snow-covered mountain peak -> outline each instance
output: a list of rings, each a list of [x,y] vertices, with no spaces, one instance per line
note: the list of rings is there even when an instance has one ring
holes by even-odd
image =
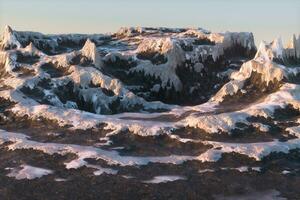
[[[30,44],[25,47],[24,50],[26,52],[27,52],[32,55],[36,55],[41,56],[45,54],[43,53],[39,50],[39,48],[38,50],[32,42],[30,42]]]
[[[142,34],[144,32],[144,28],[140,27],[121,27],[116,34],[117,36],[122,37],[129,37],[134,36],[138,34]]]
[[[99,54],[97,51],[97,47],[96,47],[95,43],[94,43],[88,38],[85,43],[81,51],[82,55],[92,60],[96,67],[100,67],[102,66],[102,62]]]
[[[4,30],[0,43],[0,49],[5,49],[16,48],[20,48],[21,46],[21,45],[17,39],[16,38],[14,34],[14,32],[10,26],[6,25],[4,29]]]
[[[294,65],[295,64],[300,63],[300,37],[297,39],[295,35],[294,35],[290,42],[284,47],[283,43],[281,38],[278,38],[269,43],[264,41],[261,42],[259,46],[258,50],[256,54],[255,59],[262,62],[269,61],[275,61],[281,63],[290,65],[290,64]]]
[[[8,34],[12,34],[13,32],[12,28],[8,25],[5,25],[4,30],[4,35]]]
[[[262,62],[271,61],[275,58],[281,58],[283,57],[284,49],[281,38],[279,38],[274,40],[270,43],[263,41],[260,44],[257,52],[255,56],[255,59],[260,61]]]

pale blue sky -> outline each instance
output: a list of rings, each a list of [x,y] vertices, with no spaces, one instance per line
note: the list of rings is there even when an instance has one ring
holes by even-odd
[[[47,33],[68,33],[72,32],[83,33],[92,33],[113,32],[122,26],[145,26],[184,27],[202,27],[214,31],[252,31],[255,36],[256,42],[263,40],[269,41],[281,35],[285,43],[291,37],[293,33],[300,34],[300,0],[205,0],[127,0],[0,0],[0,29],[3,30],[4,25],[9,24],[13,29],[22,30],[29,30]]]

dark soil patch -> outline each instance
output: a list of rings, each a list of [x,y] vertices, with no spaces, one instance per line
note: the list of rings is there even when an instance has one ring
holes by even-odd
[[[240,143],[266,142],[269,142],[274,140],[275,139],[285,140],[294,138],[287,135],[283,135],[282,132],[261,132],[252,126],[247,126],[244,124],[240,124],[241,128],[242,129],[237,129],[233,130],[230,134],[226,133],[208,133],[203,130],[195,128],[189,127],[181,128],[176,130],[172,132],[172,134],[180,136],[182,138],[192,139],[199,140],[204,140],[221,142]]]
[[[214,199],[213,196],[217,195],[228,196],[242,194],[246,195],[253,191],[264,191],[274,189],[280,192],[282,196],[291,199],[296,199],[299,195],[298,189],[299,183],[299,175],[288,176],[268,171],[261,173],[251,171],[242,173],[236,170],[221,170],[211,173],[197,173],[200,165],[196,163],[188,162],[180,166],[173,165],[151,164],[137,168],[133,167],[126,167],[119,171],[118,175],[107,175],[95,176],[91,175],[91,171],[84,167],[77,170],[70,170],[68,176],[59,175],[69,180],[65,182],[55,182],[52,176],[45,176],[39,179],[29,181],[25,180],[17,181],[2,174],[1,175],[0,187],[2,192],[3,199],[32,199],[33,196],[40,199],[138,199]],[[181,180],[172,182],[156,184],[142,183],[141,181],[150,179],[159,175],[178,175],[185,176],[187,180]],[[122,175],[131,175],[135,178],[126,178]]]
[[[19,167],[19,166],[24,164],[42,168],[50,169],[55,171],[58,170],[65,172],[66,172],[64,163],[70,161],[74,159],[76,159],[76,155],[70,154],[64,155],[56,154],[50,155],[46,154],[41,151],[29,149],[22,149],[11,151],[4,145],[0,145],[0,162],[1,160],[0,169],[0,173],[2,174],[10,172],[5,170],[3,170],[7,167]]]
[[[124,155],[137,156],[166,156],[174,154],[177,155],[198,155],[204,152],[212,147],[205,145],[201,143],[193,143],[189,142],[185,143],[179,142],[175,139],[171,139],[168,135],[151,136],[145,137],[136,135],[132,133],[126,133],[124,132],[117,135],[114,135],[110,137],[113,143],[109,148],[114,147],[123,147],[123,149],[119,150],[120,154]]]
[[[34,140],[41,142],[56,143],[76,144],[83,145],[94,145],[98,143],[104,143],[99,139],[106,136],[106,134],[112,130],[104,130],[105,124],[100,124],[93,128],[85,130],[74,130],[67,126],[63,127],[59,126],[57,122],[42,118],[34,120],[27,117],[29,116],[24,116],[20,118],[6,112],[7,119],[1,124],[0,128],[7,131],[16,132],[20,132],[30,136]]]

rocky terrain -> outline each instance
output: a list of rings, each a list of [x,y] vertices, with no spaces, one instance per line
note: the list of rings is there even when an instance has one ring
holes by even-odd
[[[117,33],[88,35],[76,34],[47,35],[42,33],[17,31],[7,26],[0,41],[0,199],[117,199],[258,199],[299,199],[300,179],[300,36],[294,36],[286,47],[280,39],[264,42],[256,48],[253,33],[239,32],[212,33],[203,29],[137,28],[121,28]]]

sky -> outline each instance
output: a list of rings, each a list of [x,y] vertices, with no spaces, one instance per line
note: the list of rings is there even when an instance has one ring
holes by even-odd
[[[0,30],[3,30],[5,25],[9,25],[16,30],[24,30],[36,31],[46,33],[104,33],[117,31],[120,27],[127,26],[170,27],[174,27],[178,28],[185,27],[201,27],[215,32],[234,31],[244,31],[253,32],[257,45],[261,40],[272,41],[274,38],[281,37],[286,44],[293,34],[300,34],[300,0],[202,0],[95,0],[0,0]]]

